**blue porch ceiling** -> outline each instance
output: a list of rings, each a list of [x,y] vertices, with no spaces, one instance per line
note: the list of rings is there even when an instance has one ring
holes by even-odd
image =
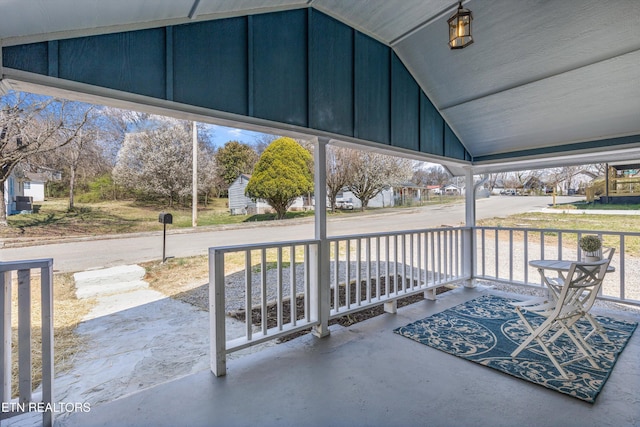
[[[422,158],[430,153],[462,165],[471,159],[476,172],[640,157],[640,25],[640,2],[633,0],[579,0],[514,2],[507,0],[466,1],[464,5],[473,11],[475,44],[465,49],[451,52],[446,45],[446,19],[452,12],[457,2],[437,0],[236,0],[232,2],[223,0],[109,0],[33,0],[29,2],[10,0],[0,4],[0,40],[5,51],[30,43],[57,41],[58,52],[84,37],[145,29],[152,32],[164,28],[173,28],[173,87],[165,84],[165,91],[173,91],[173,100],[204,95],[189,92],[180,82],[180,67],[189,68],[189,63],[180,64],[183,48],[196,49],[193,36],[181,34],[183,25],[196,33],[197,25],[207,26],[207,21],[246,16],[245,21],[262,21],[310,9],[310,16],[333,17],[338,23],[326,38],[326,61],[313,61],[314,49],[309,49],[308,84],[322,91],[307,88],[307,109],[296,108],[301,84],[300,40],[278,42],[297,52],[284,55],[294,68],[273,79],[260,72],[246,75],[255,90],[246,92],[247,105],[236,105],[238,114],[262,118],[276,130],[313,128],[340,139],[394,149]],[[252,24],[247,36],[254,40],[247,69],[277,69],[279,59],[259,54],[271,41],[260,33],[260,24]],[[26,78],[5,62],[2,76],[6,88],[54,87],[56,80]],[[358,73],[365,69],[370,87],[390,82],[392,95],[399,86],[404,88],[387,100],[386,91],[358,90],[359,79],[351,79],[353,87],[340,86],[349,80],[335,73]],[[423,116],[432,104],[449,128],[445,128],[446,139],[462,141],[460,146],[436,142],[435,147],[424,141],[439,141],[429,124],[437,116]],[[294,87],[275,110],[264,101],[289,84]],[[380,48],[386,46],[391,66],[380,70]],[[416,105],[414,91],[406,89],[414,83],[418,88],[418,109],[398,110],[398,105]],[[326,86],[313,81],[314,74],[330,80]],[[317,39],[312,25],[307,33],[310,45]],[[351,55],[352,71],[340,64]],[[198,114],[207,116],[215,104]],[[350,42],[340,32],[352,33]],[[65,56],[57,68],[64,71]],[[350,103],[344,89],[352,92]],[[333,84],[333,92],[324,90]],[[148,79],[160,78],[152,73]]]

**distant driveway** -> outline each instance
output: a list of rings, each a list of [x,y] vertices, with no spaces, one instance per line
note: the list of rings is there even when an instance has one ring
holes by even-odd
[[[120,236],[102,236],[44,245],[16,248],[0,248],[0,260],[5,261],[26,259],[53,258],[55,271],[71,272],[158,260],[162,258],[162,232]],[[302,220],[247,224],[239,226],[205,227],[194,229],[170,230],[167,235],[167,256],[182,257],[205,255],[209,247],[306,239],[312,239],[314,235],[313,217]],[[361,215],[351,214],[329,219],[328,232],[330,236],[361,234],[376,232],[419,229],[464,224],[465,212],[464,204],[449,204],[405,209],[389,212]],[[496,196],[486,199],[479,199],[476,204],[477,219],[506,216],[527,211],[538,211],[550,205],[552,197]],[[561,203],[580,199],[572,197],[558,197],[556,202]]]

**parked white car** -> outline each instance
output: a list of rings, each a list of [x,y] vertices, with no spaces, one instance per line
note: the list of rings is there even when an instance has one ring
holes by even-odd
[[[353,210],[354,208],[353,202],[351,199],[337,198],[336,201],[336,207],[337,209],[348,210]]]

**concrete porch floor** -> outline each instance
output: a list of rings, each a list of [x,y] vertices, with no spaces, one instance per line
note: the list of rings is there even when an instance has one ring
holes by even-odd
[[[515,426],[639,426],[640,419],[640,333],[636,332],[621,356],[595,404],[590,404],[436,350],[393,333],[393,329],[489,292],[503,294],[484,287],[473,289],[460,288],[438,296],[438,301],[424,301],[399,309],[397,314],[386,314],[346,328],[336,327],[328,338],[318,339],[309,335],[227,362],[228,372],[226,377],[217,378],[208,370],[162,384],[103,405],[92,407],[90,412],[73,414],[57,420],[56,425],[65,427],[86,426]],[[640,311],[611,311],[599,308],[595,312],[621,319],[640,321]]]

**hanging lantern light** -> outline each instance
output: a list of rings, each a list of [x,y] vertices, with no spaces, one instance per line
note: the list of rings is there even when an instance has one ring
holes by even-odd
[[[473,40],[471,32],[471,22],[473,18],[471,11],[462,7],[462,2],[460,1],[456,12],[448,19],[449,33],[449,45],[451,49],[461,49],[473,43]]]

